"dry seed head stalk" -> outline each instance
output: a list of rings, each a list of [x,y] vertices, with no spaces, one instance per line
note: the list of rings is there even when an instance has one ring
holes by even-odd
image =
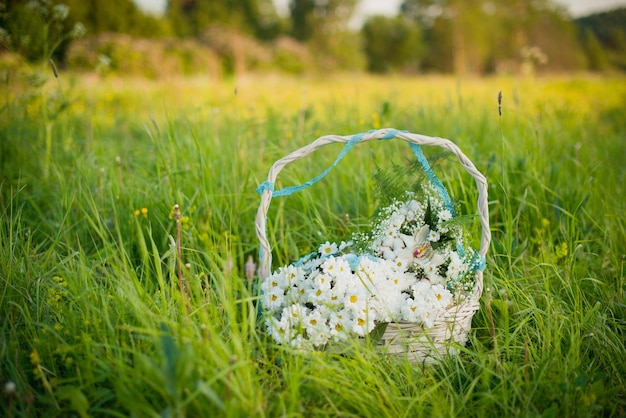
[[[179,223],[182,217],[179,206],[178,204],[175,204],[173,210],[174,208],[173,217],[177,223]]]
[[[59,77],[59,73],[55,63],[53,59],[51,58],[50,57],[49,62],[54,75],[57,80],[58,85],[60,94],[64,104],[66,104],[66,100],[63,91]]]
[[[245,275],[248,281],[251,283],[254,277],[256,268],[256,264],[255,264],[252,256],[249,256],[244,266]]]
[[[52,58],[50,58],[49,61],[49,63],[52,69],[53,73],[54,74],[55,78],[59,78],[59,76],[57,68]]]

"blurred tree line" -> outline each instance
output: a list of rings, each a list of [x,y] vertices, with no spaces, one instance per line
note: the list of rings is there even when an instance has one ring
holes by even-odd
[[[199,68],[218,74],[268,70],[291,72],[367,69],[372,72],[442,72],[459,74],[528,73],[551,71],[626,69],[626,8],[572,20],[565,10],[550,0],[404,0],[396,16],[372,16],[356,31],[351,24],[358,0],[290,0],[288,16],[279,16],[271,0],[168,0],[164,15],[156,16],[142,12],[132,0],[4,0],[0,5],[0,52],[10,52],[31,61],[53,58],[58,62],[73,67],[123,71],[134,70],[158,77],[161,71],[190,73]]]
[[[626,71],[626,8],[621,8],[613,11],[595,14],[577,19],[576,22],[581,32],[583,44],[589,59],[589,67],[594,70],[604,70],[611,67]]]

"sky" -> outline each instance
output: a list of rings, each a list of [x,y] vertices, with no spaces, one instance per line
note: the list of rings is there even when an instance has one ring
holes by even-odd
[[[564,5],[570,12],[572,16],[576,17],[583,16],[590,13],[607,10],[621,6],[626,8],[626,0],[553,0],[557,3]],[[367,16],[379,14],[393,15],[397,13],[402,0],[360,0],[359,5],[356,11],[356,22],[362,22]],[[162,12],[165,6],[166,0],[134,0],[140,7],[147,11],[158,13]],[[289,0],[273,0],[279,13],[282,14],[287,14]]]

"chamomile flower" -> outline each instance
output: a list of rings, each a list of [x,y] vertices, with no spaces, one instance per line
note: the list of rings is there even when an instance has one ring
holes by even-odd
[[[442,209],[438,214],[438,218],[440,222],[444,222],[449,220],[452,219],[452,215],[449,209]]]
[[[401,308],[402,318],[407,321],[412,322],[419,322],[425,308],[418,298],[407,298],[404,305]]]
[[[452,252],[450,255],[450,262],[446,271],[446,276],[449,278],[454,280],[458,278],[459,274],[463,271],[463,261],[460,257],[457,252]]]
[[[301,281],[304,277],[304,272],[301,268],[290,265],[285,267],[282,272],[288,284],[292,284]]]
[[[266,327],[270,336],[272,336],[275,341],[280,344],[287,343],[293,338],[295,333],[287,317],[281,317],[280,321],[273,317],[268,317],[266,320]]]
[[[354,286],[345,293],[343,304],[346,309],[354,313],[358,312],[366,308],[368,297],[367,293],[363,287],[359,286]]]
[[[339,251],[338,247],[336,243],[329,243],[327,240],[324,244],[320,245],[318,251],[321,255],[325,256],[329,256],[335,254]]]
[[[328,340],[328,335],[326,322],[326,318],[323,317],[321,310],[315,309],[306,315],[303,321],[303,326],[309,340],[314,346],[319,346],[325,344]]]
[[[339,270],[339,261],[336,257],[332,256],[329,256],[321,265],[321,269],[322,269],[324,273],[332,275],[337,271]]]
[[[278,311],[284,305],[285,301],[285,293],[283,288],[277,287],[273,287],[263,294],[262,299],[262,303],[268,310],[273,311]]]
[[[437,265],[431,264],[427,264],[423,267],[425,275],[432,285],[440,284],[445,283],[446,279],[446,278],[440,275],[439,274],[438,270],[439,270]]]
[[[339,251],[343,251],[344,250],[353,244],[352,240],[348,241],[341,241],[341,242],[338,248]]]
[[[364,336],[370,333],[374,329],[375,325],[376,317],[375,312],[366,307],[355,313],[354,319],[352,325],[352,331],[360,336]]]
[[[350,335],[350,327],[353,322],[354,318],[354,314],[348,310],[342,309],[336,311],[332,311],[329,313],[328,326],[328,330],[331,338],[335,341],[344,341],[348,339]]]
[[[399,213],[395,212],[391,217],[389,221],[389,229],[396,231],[400,229],[404,223],[406,218],[405,216]]]
[[[294,303],[287,307],[283,309],[283,315],[290,319],[290,321],[297,323],[301,322],[305,316],[307,312],[306,306],[296,303]]]
[[[410,258],[410,257],[403,258],[398,256],[393,258],[392,269],[395,271],[399,272],[403,272],[407,270],[409,264]],[[388,260],[389,258],[384,257]]]
[[[434,307],[438,309],[445,309],[450,303],[452,299],[452,293],[447,289],[440,284],[432,286],[432,295],[431,302]]]
[[[435,321],[437,317],[437,313],[429,309],[425,309],[423,310],[422,310],[418,320],[418,321],[415,322],[420,322],[423,326],[425,329],[432,328],[434,325]]]
[[[344,282],[352,280],[353,273],[352,272],[351,267],[348,261],[344,258],[337,259],[336,267],[330,275],[333,281],[332,284],[336,285],[341,282]]]
[[[285,276],[281,271],[274,273],[264,280],[261,285],[261,289],[264,293],[268,293],[275,288],[279,289],[283,289],[286,287],[287,283]]]
[[[326,304],[328,299],[328,295],[327,290],[319,288],[313,288],[308,290],[305,294],[302,300],[306,303],[311,303],[317,305],[321,305]]]

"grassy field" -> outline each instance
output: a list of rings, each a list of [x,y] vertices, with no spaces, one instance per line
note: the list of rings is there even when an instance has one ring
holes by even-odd
[[[484,79],[334,77],[304,80],[264,77],[218,82],[196,79],[163,82],[50,75],[43,85],[14,74],[2,81],[0,124],[0,416],[371,416],[375,417],[524,416],[626,416],[626,169],[626,85],[623,78]],[[349,357],[325,351],[301,355],[276,345],[258,328],[255,280],[244,275],[245,260],[259,256],[253,222],[260,199],[255,190],[275,160],[325,134],[353,134],[385,126],[454,140],[488,178],[492,240],[480,310],[474,317],[470,341],[460,355],[430,366],[390,359],[366,347],[356,347]],[[297,259],[323,242],[360,229],[376,208],[371,178],[376,168],[406,163],[412,158],[408,147],[396,140],[358,145],[326,178],[304,192],[274,200],[268,218],[275,267]],[[462,211],[474,214],[476,194],[471,180],[450,159],[436,169]],[[329,146],[280,173],[282,185],[302,184],[332,164],[342,147]],[[174,205],[179,204],[182,272],[190,298],[180,296]],[[498,115],[497,91],[503,91],[502,116]]]

